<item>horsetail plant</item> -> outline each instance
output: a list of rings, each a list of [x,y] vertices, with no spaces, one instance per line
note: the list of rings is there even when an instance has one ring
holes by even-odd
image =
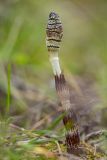
[[[64,115],[63,118],[63,122],[66,129],[66,144],[68,152],[78,154],[79,149],[78,147],[80,142],[80,138],[78,129],[77,118],[72,108],[72,105],[70,101],[70,94],[69,89],[66,82],[64,75],[62,72],[60,67],[58,54],[59,54],[61,40],[62,40],[63,33],[62,24],[59,17],[55,12],[51,12],[49,15],[48,24],[47,23],[46,33],[47,37],[46,38],[46,44],[48,49],[49,57],[52,67],[55,79],[55,84],[57,93],[59,98],[62,105]]]

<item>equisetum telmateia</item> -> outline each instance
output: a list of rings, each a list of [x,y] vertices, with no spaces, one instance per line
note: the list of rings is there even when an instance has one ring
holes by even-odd
[[[48,50],[50,62],[51,62],[53,71],[55,78],[55,82],[56,90],[63,108],[63,112],[65,113],[63,118],[63,122],[66,129],[66,143],[68,152],[74,153],[77,149],[80,142],[80,139],[78,130],[77,119],[75,114],[72,108],[72,105],[70,101],[70,96],[69,89],[66,82],[64,75],[61,70],[59,62],[59,56],[58,56],[60,48],[60,44],[62,39],[63,33],[62,24],[59,18],[58,14],[54,13],[56,12],[51,12],[49,15],[48,24],[46,30],[46,35],[47,35],[46,39],[46,43]]]

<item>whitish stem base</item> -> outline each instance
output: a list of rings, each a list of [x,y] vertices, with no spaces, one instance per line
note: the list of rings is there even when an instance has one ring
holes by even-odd
[[[56,75],[60,76],[61,72],[61,70],[59,62],[59,57],[57,56],[52,56],[51,55],[50,60],[53,70],[54,75]]]

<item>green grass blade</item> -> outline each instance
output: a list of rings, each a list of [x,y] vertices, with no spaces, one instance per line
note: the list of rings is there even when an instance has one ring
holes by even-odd
[[[58,119],[57,117],[53,122],[48,128],[48,130],[51,130],[55,128],[60,122],[63,118],[65,114],[66,113],[62,114],[59,116],[58,115]]]
[[[7,116],[10,110],[10,104],[11,90],[11,66],[12,65],[8,64],[7,71],[7,99],[6,112]]]

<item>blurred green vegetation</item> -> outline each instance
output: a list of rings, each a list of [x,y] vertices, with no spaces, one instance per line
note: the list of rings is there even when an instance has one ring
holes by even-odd
[[[107,11],[107,2],[104,0],[87,1],[83,0],[66,0],[68,1],[62,0],[42,0],[38,1],[30,0],[6,0],[4,1],[0,1],[0,57],[0,61],[1,65],[7,65],[7,63],[11,63],[12,67],[12,72],[15,72],[29,81],[32,81],[41,87],[46,87],[45,83],[47,82],[48,78],[52,73],[50,65],[48,61],[48,57],[47,50],[45,44],[45,30],[47,23],[48,16],[49,12],[53,10],[59,13],[62,21],[63,25],[64,34],[60,54],[62,67],[64,71],[68,70],[71,74],[83,76],[84,75],[96,80],[100,87],[101,94],[106,102],[106,95],[107,69],[107,44],[107,23],[106,19]],[[5,74],[0,80],[1,87],[6,86]],[[1,76],[4,73],[2,68],[0,72]],[[37,76],[39,78],[34,78]]]
[[[74,0],[73,1],[67,0],[68,1],[61,0],[57,1],[49,0],[51,1],[42,0],[38,1],[30,0],[25,1],[15,0],[6,0],[4,1],[0,1],[0,33],[1,37],[0,42],[0,58],[2,63],[8,61],[15,65],[18,70],[22,69],[23,73],[28,67],[29,72],[38,74],[46,72],[46,76],[51,72],[50,67],[48,61],[47,50],[45,46],[45,30],[47,22],[48,15],[50,11],[54,10],[59,13],[62,20],[64,30],[64,34],[60,56],[62,60],[63,67],[65,70],[65,65],[72,74],[88,74],[100,81],[102,85],[106,83],[106,79],[107,75],[106,71],[107,55],[106,57],[107,45],[107,31],[106,12],[107,2],[103,0],[104,1],[88,1],[80,0],[82,1]]]
[[[104,123],[107,119],[107,109],[106,111],[107,103],[107,52],[107,1],[105,0],[66,0],[2,0],[0,2],[0,109],[2,112],[2,108],[7,106],[8,111],[10,106],[16,107],[16,112],[19,114],[25,111],[28,106],[21,96],[16,91],[13,85],[8,83],[10,82],[13,75],[20,77],[24,80],[25,83],[29,83],[33,84],[43,93],[55,100],[55,95],[51,90],[53,86],[50,87],[52,78],[52,72],[51,67],[48,60],[48,55],[46,45],[45,47],[46,28],[48,16],[50,11],[56,11],[60,16],[62,21],[64,33],[60,53],[61,64],[64,71],[64,73],[68,72],[73,75],[77,75],[81,77],[86,77],[93,80],[98,88],[102,102],[101,108],[104,108]],[[9,154],[9,160],[17,160],[27,158],[22,156],[18,157],[19,153],[23,153],[23,150],[20,150],[14,154],[12,153],[14,149],[10,150],[6,149],[1,155],[1,159],[3,154]],[[26,122],[22,120],[21,124],[26,126]],[[9,64],[10,66],[11,73],[9,73]],[[12,95],[14,98],[10,99]],[[7,102],[5,101],[7,96]],[[2,152],[1,148],[0,152]]]

